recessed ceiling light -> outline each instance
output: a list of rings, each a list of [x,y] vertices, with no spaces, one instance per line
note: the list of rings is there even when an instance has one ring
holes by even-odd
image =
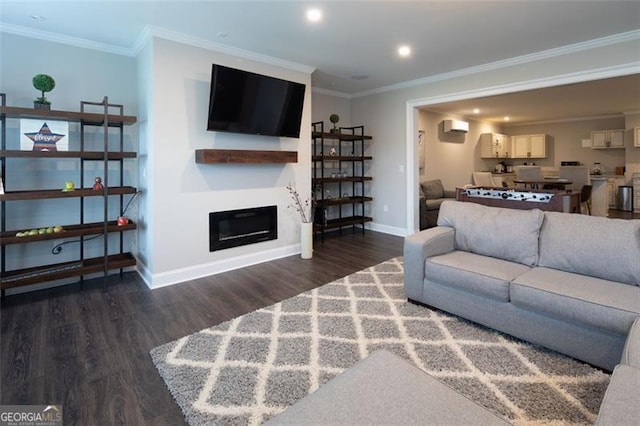
[[[33,14],[29,16],[31,17],[31,18],[38,21],[45,21],[48,19],[44,16],[39,15],[35,14]]]
[[[314,23],[322,20],[322,12],[321,10],[316,8],[311,8],[313,9],[309,9],[306,13],[307,20]]]
[[[480,109],[479,108],[475,108],[473,111],[474,114],[478,114],[480,113]]]
[[[406,45],[403,45],[398,48],[398,55],[402,57],[409,57],[411,54],[411,49],[410,47]]]
[[[508,116],[504,116],[504,121],[509,121],[510,119],[510,117]]]

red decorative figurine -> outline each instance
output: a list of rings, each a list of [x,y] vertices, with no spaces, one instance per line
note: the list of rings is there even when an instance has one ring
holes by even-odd
[[[100,191],[102,191],[104,188],[102,184],[101,177],[96,177],[95,180],[95,182],[93,186],[93,190]]]

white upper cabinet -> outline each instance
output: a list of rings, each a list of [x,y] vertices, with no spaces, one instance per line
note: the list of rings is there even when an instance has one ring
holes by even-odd
[[[596,149],[619,148],[624,148],[624,130],[600,130],[591,132],[592,148]]]
[[[512,136],[512,150],[513,154],[512,158],[546,158],[546,153],[547,135],[543,134],[536,134],[532,135],[524,135]]]
[[[636,127],[635,129],[634,127],[634,147],[640,147],[640,127]]]
[[[485,133],[480,136],[481,152],[481,158],[509,158],[510,150],[510,143],[509,137],[503,134],[491,133]]]

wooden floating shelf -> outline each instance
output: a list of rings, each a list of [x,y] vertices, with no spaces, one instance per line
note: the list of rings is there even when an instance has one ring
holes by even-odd
[[[0,114],[4,115],[11,118],[24,118],[50,120],[58,120],[74,122],[81,122],[87,124],[100,125],[104,125],[104,114],[98,113],[78,112],[55,110],[45,110],[29,108],[3,106],[5,107],[0,107]],[[130,125],[136,123],[137,120],[135,116],[108,114],[107,117],[110,126]]]
[[[41,190],[19,191],[9,191],[4,194],[0,194],[0,201],[34,200],[39,199],[64,198],[72,198],[96,196],[103,196],[103,191],[98,190],[94,190],[91,188],[79,188],[72,191],[52,190]],[[114,195],[133,194],[136,192],[136,188],[128,186],[121,187],[108,187],[108,195]]]
[[[201,164],[257,164],[280,163],[297,163],[298,159],[297,151],[271,151],[249,150],[235,150],[213,149],[196,150],[196,163]]]
[[[0,150],[0,157],[9,158],[78,158],[92,160],[103,160],[105,156],[103,151],[33,151],[11,150]],[[107,158],[111,160],[117,160],[127,158],[136,158],[137,154],[136,152],[107,152]]]
[[[27,231],[30,229],[10,231],[0,233],[0,237],[1,245],[5,245],[27,243],[39,241],[64,239],[86,235],[102,234],[104,230],[104,224],[101,222],[73,225],[69,225],[63,226],[63,231],[55,233],[49,233],[30,236],[16,237],[16,232],[22,232]],[[108,232],[121,232],[136,229],[136,224],[130,220],[128,224],[122,226],[118,226],[115,220],[108,222]]]
[[[97,258],[86,259],[82,261],[74,261],[16,270],[3,273],[0,277],[0,289],[4,289],[54,280],[102,272],[104,269],[104,257],[95,257]],[[129,253],[109,255],[107,259],[108,269],[118,269],[136,265],[136,259]]]

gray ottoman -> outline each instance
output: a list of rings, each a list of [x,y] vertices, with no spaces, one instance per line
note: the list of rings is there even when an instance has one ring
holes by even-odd
[[[408,363],[401,358],[387,351],[382,350],[375,352],[267,422],[266,425],[299,424],[337,424],[434,425],[508,425],[508,423],[427,374]]]

